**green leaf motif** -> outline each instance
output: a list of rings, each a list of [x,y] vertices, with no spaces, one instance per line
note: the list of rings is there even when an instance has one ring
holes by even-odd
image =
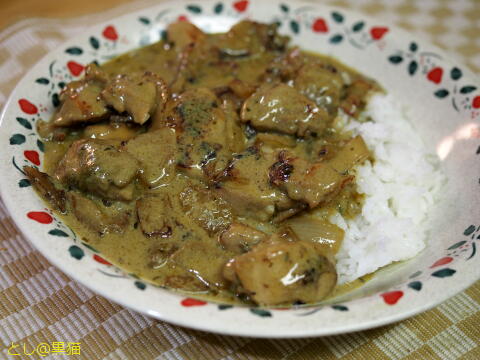
[[[437,90],[434,94],[437,98],[441,99],[447,97],[449,95],[449,91],[445,89],[439,89],[441,90]]]
[[[83,258],[85,254],[83,250],[79,247],[75,245],[71,245],[68,250],[71,256],[78,260],[80,260]]]
[[[27,119],[19,117],[16,118],[16,119],[18,123],[27,129],[31,130],[32,129],[32,125],[31,124]]]
[[[288,13],[289,11],[289,7],[285,4],[280,4],[280,8],[284,13]]]
[[[398,64],[402,62],[403,61],[403,57],[398,55],[394,55],[392,56],[391,56],[387,59],[393,64]]]
[[[56,107],[58,107],[60,105],[60,101],[58,93],[54,93],[51,98],[53,106]]]
[[[420,291],[422,288],[422,283],[419,281],[413,281],[408,284],[408,287],[413,289],[417,291]]]
[[[222,13],[223,9],[224,8],[223,3],[217,3],[214,7],[214,13],[217,14],[218,14]]]
[[[473,225],[471,225],[465,229],[463,233],[465,236],[469,236],[470,235],[475,231],[476,227]]]
[[[292,31],[294,34],[298,34],[300,30],[300,27],[298,22],[294,20],[291,20],[290,23],[290,27]]]
[[[330,43],[335,44],[339,44],[343,39],[343,35],[339,34],[335,34],[337,35],[332,36],[329,40]]]
[[[250,308],[250,312],[258,316],[263,317],[272,317],[272,315],[270,311],[262,309],[254,308]]]
[[[422,274],[422,271],[417,271],[408,277],[411,279],[417,277]]]
[[[146,284],[140,281],[135,281],[134,284],[137,288],[141,290],[145,290],[146,286]]]
[[[331,13],[333,20],[337,23],[341,23],[345,20],[344,19],[343,15],[337,12],[332,12],[332,15]]]
[[[409,65],[408,67],[408,71],[411,76],[413,76],[416,72],[418,68],[418,63],[414,60],[412,60]]]
[[[474,86],[464,86],[460,89],[460,93],[463,94],[467,94],[472,92],[476,90],[478,88]]]
[[[233,308],[233,305],[225,304],[219,304],[218,307],[219,310],[225,310]]]
[[[37,140],[37,146],[41,152],[44,152],[45,151],[45,147],[43,142],[41,140]]]
[[[10,145],[20,145],[26,142],[26,138],[24,135],[20,134],[15,134],[10,137]]]
[[[365,23],[362,21],[355,23],[352,27],[353,32],[357,32],[361,31],[364,27]]]
[[[347,306],[341,305],[331,305],[332,309],[339,311],[347,311],[349,310]]]
[[[29,180],[27,179],[21,179],[18,184],[19,187],[22,188],[26,187],[31,186],[31,184]]]
[[[455,274],[456,272],[457,271],[449,268],[444,268],[446,269],[442,269],[434,272],[435,273],[430,274],[435,277],[442,278],[449,277]]]
[[[99,50],[100,44],[99,40],[95,37],[91,36],[89,39],[89,42],[93,49],[97,50],[98,48]]]
[[[63,89],[66,85],[66,83],[62,81],[58,83],[58,87],[61,89]]]
[[[200,7],[196,5],[189,5],[185,8],[191,12],[196,14],[200,14],[202,11],[201,7]]]
[[[167,31],[165,30],[161,30],[160,35],[160,39],[163,41],[167,41]]]
[[[43,78],[39,78],[34,81],[39,84],[46,85],[50,83],[49,79],[45,78],[41,77]]]
[[[418,48],[418,46],[415,42],[411,42],[409,46],[410,51],[412,52],[416,52]]]
[[[51,235],[61,237],[68,237],[69,235],[65,232],[59,229],[53,229],[48,232]]]
[[[65,50],[65,52],[71,55],[80,55],[84,52],[83,51],[81,48],[77,47],[70,47]]]
[[[150,19],[149,19],[146,17],[139,17],[138,20],[145,25],[149,25],[150,23]]]
[[[96,253],[99,253],[99,251],[90,245],[84,242],[81,243],[90,250]]]
[[[451,69],[450,75],[452,79],[453,80],[457,80],[461,78],[463,74],[462,75],[462,71],[459,68],[455,67]]]
[[[458,248],[466,243],[468,241],[463,240],[461,241],[460,241],[454,244],[448,248],[446,249],[449,250],[453,250]]]

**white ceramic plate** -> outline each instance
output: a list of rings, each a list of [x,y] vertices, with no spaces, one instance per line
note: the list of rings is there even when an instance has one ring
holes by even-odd
[[[221,0],[192,2],[168,2],[124,16],[94,27],[50,53],[28,72],[13,92],[2,114],[0,140],[3,150],[0,154],[0,180],[2,197],[17,225],[26,236],[53,264],[94,291],[116,302],[153,317],[183,326],[226,334],[262,337],[295,337],[328,335],[370,328],[403,319],[434,306],[466,288],[479,278],[480,258],[476,253],[480,234],[478,163],[480,105],[479,82],[470,71],[430,44],[417,41],[416,37],[373,19],[343,10],[289,0],[288,5],[274,1]],[[429,147],[440,155],[449,183],[444,202],[431,212],[432,229],[427,249],[414,259],[383,272],[365,286],[333,304],[289,310],[273,309],[267,310],[235,307],[196,300],[145,283],[111,265],[85,244],[46,207],[33,191],[21,170],[24,165],[41,166],[43,145],[35,131],[35,121],[51,117],[63,84],[82,75],[85,64],[95,60],[102,62],[124,52],[159,40],[166,25],[180,17],[185,17],[206,31],[214,32],[224,31],[243,17],[266,22],[277,21],[281,23],[281,32],[290,35],[293,43],[307,49],[331,55],[378,81],[401,102],[413,110],[420,121],[415,125]]]

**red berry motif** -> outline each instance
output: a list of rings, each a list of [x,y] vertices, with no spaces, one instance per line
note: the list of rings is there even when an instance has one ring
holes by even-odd
[[[108,25],[103,31],[102,34],[106,39],[110,40],[115,41],[118,39],[118,35],[116,29],[112,25]]]
[[[185,298],[185,299],[181,301],[181,305],[186,307],[197,306],[202,306],[207,304],[207,302],[201,300],[190,298]]]
[[[446,256],[448,257],[444,257],[438,260],[433,264],[429,267],[432,268],[443,265],[447,264],[453,261],[453,259],[454,258]]]
[[[427,73],[427,78],[431,81],[437,84],[439,84],[442,80],[443,73],[443,69],[439,67],[435,67]]]
[[[180,15],[177,19],[177,21],[181,22],[184,21],[188,21],[188,20],[187,16],[183,15]]]
[[[379,40],[390,30],[386,27],[372,27],[370,31],[371,37],[375,40]]]
[[[322,18],[317,18],[312,25],[312,29],[314,32],[318,32],[325,33],[329,30],[327,25],[324,19]]]
[[[112,265],[112,264],[103,258],[95,254],[94,253],[93,258],[94,260],[102,264],[107,265]]]
[[[480,96],[476,96],[473,100],[472,103],[472,107],[476,109],[479,109],[480,107]]]
[[[35,165],[39,166],[40,164],[40,160],[38,152],[33,150],[27,150],[23,152],[26,159],[27,159]]]
[[[32,115],[37,113],[38,111],[37,107],[26,99],[20,99],[18,102],[21,109],[24,113]]]
[[[399,300],[404,295],[403,291],[390,291],[392,292],[388,292],[381,294],[386,304],[391,305],[392,305],[396,304]]]
[[[79,76],[83,71],[84,70],[84,66],[74,61],[69,61],[67,64],[67,66],[71,74],[75,76]]]
[[[234,3],[233,2],[233,7],[239,12],[243,12],[247,9],[249,2],[248,0],[240,0],[242,1],[238,1]]]
[[[48,224],[52,222],[53,220],[52,216],[46,212],[40,211],[32,211],[27,213],[27,217],[42,224]]]

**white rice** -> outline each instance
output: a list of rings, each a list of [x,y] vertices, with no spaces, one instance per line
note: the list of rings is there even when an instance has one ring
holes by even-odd
[[[375,94],[371,99],[362,117],[371,121],[359,122],[345,115],[341,116],[346,130],[362,136],[373,154],[374,162],[368,161],[356,169],[356,180],[359,192],[366,195],[361,215],[352,220],[345,220],[339,213],[330,220],[345,230],[345,237],[341,248],[337,255],[337,268],[340,283],[351,281],[393,262],[412,258],[424,248],[428,229],[426,225],[427,215],[446,179],[439,168],[439,161],[436,155],[427,151],[426,147],[413,127],[404,110],[390,95]]]

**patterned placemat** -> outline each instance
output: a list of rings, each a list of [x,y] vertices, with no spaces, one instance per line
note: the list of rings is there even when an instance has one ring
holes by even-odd
[[[182,328],[149,318],[112,303],[75,282],[45,260],[21,235],[0,202],[0,359],[31,359],[38,358],[61,359],[143,359],[313,359],[480,359],[480,282],[434,309],[399,323],[363,332],[313,339],[273,340],[222,336]],[[332,0],[325,3],[354,9],[404,27],[448,49],[478,73],[480,68],[480,1],[476,0]],[[21,21],[0,33],[0,107],[4,104],[8,95],[20,77],[43,55],[63,41],[95,23],[159,1],[147,0],[129,4],[105,13],[67,20],[32,19]]]

